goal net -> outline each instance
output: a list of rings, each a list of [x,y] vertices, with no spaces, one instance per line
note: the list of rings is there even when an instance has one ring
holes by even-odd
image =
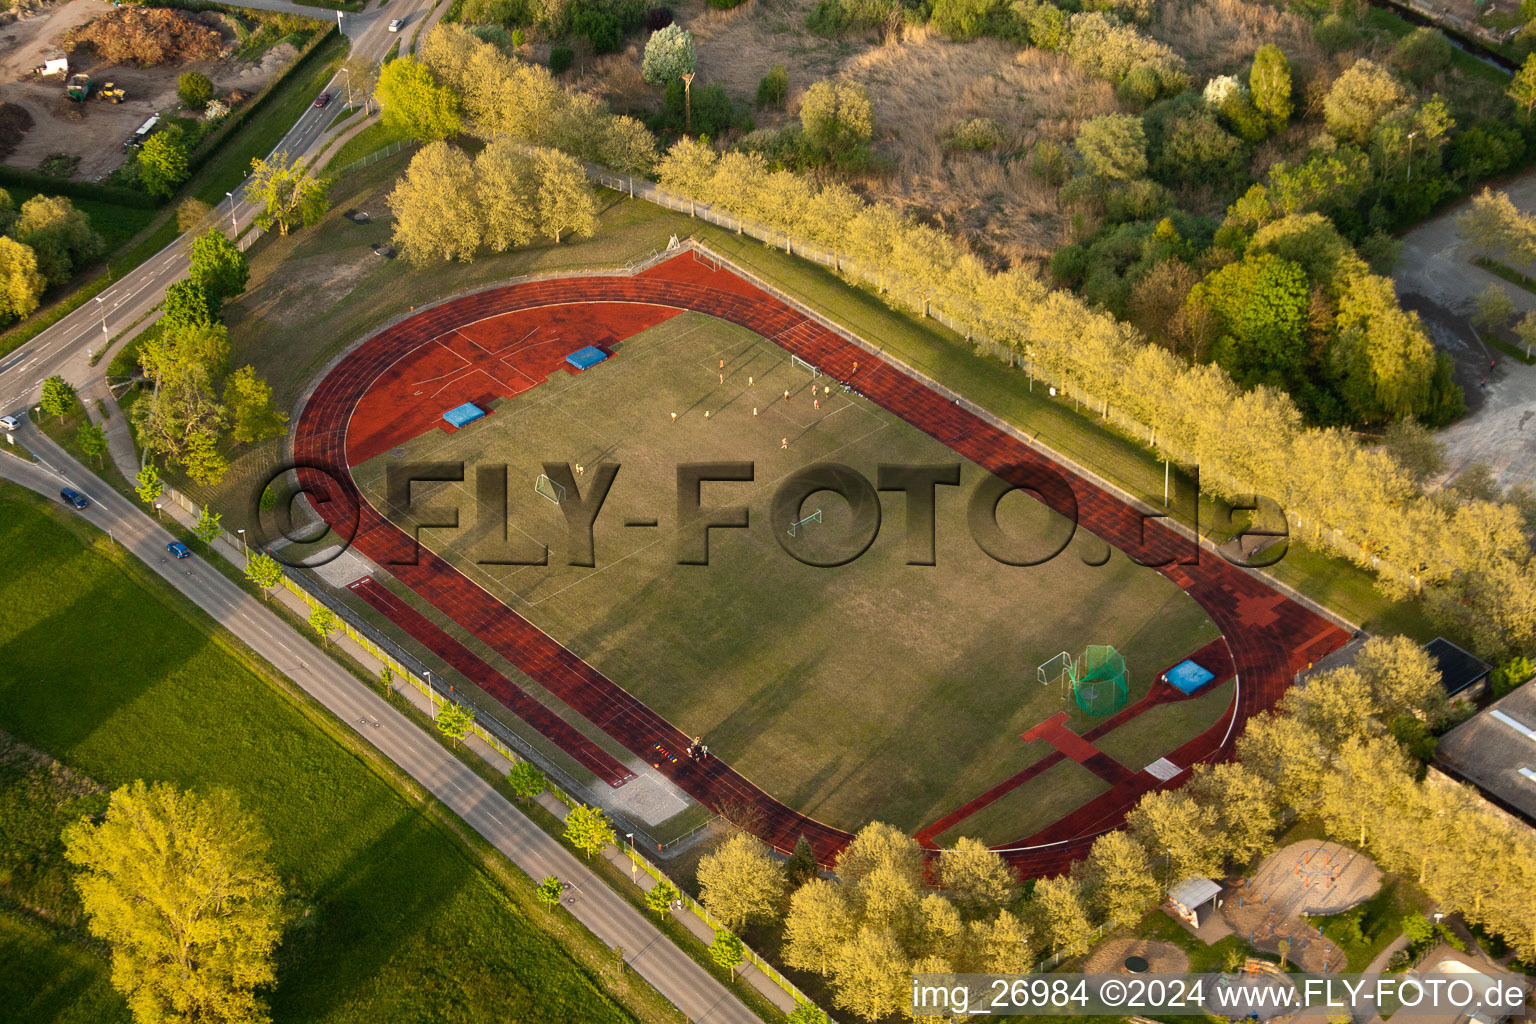
[[[1047,687],[1059,685],[1063,687],[1063,696],[1067,686],[1076,682],[1076,664],[1072,655],[1064,651],[1041,663],[1037,669],[1037,679],[1040,684]]]
[[[810,523],[822,523],[822,514],[820,508],[802,519],[790,524],[787,531],[790,536],[796,536],[800,528]]]
[[[557,505],[562,502],[565,495],[565,487],[541,473],[536,479],[534,491]]]
[[[791,361],[792,367],[809,372],[813,380],[817,379],[820,375],[819,370],[816,366],[796,355],[791,355]]]

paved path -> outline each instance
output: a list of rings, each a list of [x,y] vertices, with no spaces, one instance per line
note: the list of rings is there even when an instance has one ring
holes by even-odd
[[[533,879],[554,875],[571,884],[565,904],[573,915],[609,947],[622,947],[633,968],[692,1021],[713,1024],[761,1024],[759,1018],[629,904],[473,772],[396,709],[315,648],[274,613],[200,558],[170,559],[164,547],[173,538],[149,516],[107,486],[36,429],[26,425],[17,437],[40,456],[37,465],[0,453],[0,475],[53,499],[67,482],[93,499],[82,515],[197,604],[277,670],[298,685],[446,805]]]

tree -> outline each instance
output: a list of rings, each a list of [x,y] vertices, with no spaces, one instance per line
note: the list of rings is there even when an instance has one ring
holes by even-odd
[[[469,731],[474,721],[474,711],[455,702],[450,702],[440,706],[435,717],[438,731],[452,740],[455,748]]]
[[[1265,252],[1249,255],[1212,273],[1191,292],[1189,302],[1205,305],[1215,315],[1224,332],[1215,349],[1215,360],[1241,384],[1294,379],[1306,358],[1304,335],[1310,294],[1304,270],[1297,264]]]
[[[247,259],[238,246],[217,229],[209,229],[193,241],[190,256],[189,279],[209,296],[219,302],[238,295],[245,290],[249,275]]]
[[[1281,823],[1281,805],[1273,784],[1241,763],[1229,761],[1195,766],[1187,789],[1190,795],[1213,816],[1215,829],[1223,845],[1222,851],[1230,862],[1245,864],[1255,857],[1270,852]]]
[[[1073,867],[1081,875],[1089,904],[1103,917],[1115,925],[1129,927],[1137,921],[1148,906],[1157,901],[1160,889],[1146,851],[1123,831],[1111,831],[1100,836],[1095,840],[1086,859]]]
[[[530,762],[520,760],[513,763],[508,773],[508,783],[515,799],[525,803],[532,801],[546,790],[546,779],[544,773]]]
[[[707,909],[730,929],[739,929],[751,921],[775,917],[784,894],[784,873],[780,864],[771,857],[764,846],[750,835],[737,833],[725,841],[718,849],[703,857],[697,869],[702,901]]]
[[[1199,805],[1188,793],[1181,791],[1153,791],[1144,795],[1126,818],[1126,830],[1144,849],[1155,852],[1160,859],[1166,859],[1167,879],[1170,884],[1192,876],[1217,874],[1222,866],[1222,849],[1215,828],[1213,808]]]
[[[1523,121],[1530,122],[1536,109],[1536,53],[1527,55],[1522,65],[1513,77],[1506,93],[1514,103]]]
[[[985,971],[993,973],[1022,974],[1030,972],[1035,962],[1031,929],[1013,913],[1003,910],[993,920],[980,923],[976,929],[980,965]]]
[[[1082,124],[1074,140],[1074,144],[1091,173],[1118,180],[1130,180],[1142,177],[1148,169],[1147,141],[1141,118],[1127,114],[1111,114],[1090,118]]]
[[[1278,131],[1286,125],[1292,113],[1292,78],[1287,59],[1278,46],[1266,44],[1255,51],[1253,64],[1249,77],[1249,86],[1253,105],[1268,121],[1272,131]]]
[[[596,200],[587,183],[584,171],[576,159],[560,151],[543,149],[535,154],[534,165],[538,183],[536,205],[538,223],[540,232],[551,236],[558,245],[562,233],[569,231],[578,237],[592,237],[598,225]]]
[[[137,493],[141,501],[151,505],[163,494],[163,484],[156,468],[152,463],[146,463],[140,468],[135,480]]]
[[[786,1017],[786,1024],[833,1024],[827,1014],[814,1004],[806,1002],[800,1002],[792,1012]]]
[[[183,233],[194,231],[212,219],[213,213],[213,206],[199,199],[189,196],[181,200],[177,206],[177,222],[178,230]]]
[[[1324,117],[1328,130],[1341,140],[1363,146],[1367,143],[1376,124],[1390,111],[1405,104],[1408,99],[1407,91],[1386,69],[1366,59],[1359,59],[1335,81],[1324,100]]]
[[[162,304],[161,324],[163,329],[174,330],[192,328],[206,328],[219,319],[210,296],[198,285],[189,279],[174,282],[167,288]]]
[[[720,929],[715,932],[714,937],[708,948],[712,961],[718,965],[724,967],[734,975],[735,968],[745,961],[745,948],[740,939],[729,930]]]
[[[1517,309],[1505,289],[1497,283],[1490,283],[1475,297],[1471,319],[1474,326],[1484,333],[1496,332],[1507,326],[1517,313]]]
[[[289,153],[285,150],[268,159],[252,160],[253,170],[245,191],[245,200],[262,208],[256,223],[265,230],[276,223],[282,236],[286,236],[291,226],[298,224],[311,225],[317,222],[329,208],[328,191],[331,182],[309,173],[302,158],[290,160]]]
[[[32,248],[0,234],[0,321],[21,320],[37,308],[47,284],[45,277],[38,270],[36,255]]]
[[[1082,896],[1080,882],[1068,876],[1039,879],[1035,885],[1031,905],[1036,915],[1037,931],[1055,953],[1068,958],[1087,952],[1091,942],[1092,930]]]
[[[854,935],[857,923],[853,911],[838,885],[829,880],[818,878],[810,881],[792,894],[784,928],[784,959],[789,966],[812,971],[825,975],[830,974],[840,958],[843,945]]]
[[[785,865],[785,883],[788,890],[793,891],[810,880],[819,876],[820,867],[809,841],[802,833],[798,838],[791,855]]]
[[[151,135],[144,143],[138,153],[139,177],[150,194],[169,198],[177,189],[189,176],[190,170],[187,149],[181,131],[166,130]]]
[[[656,138],[642,122],[626,115],[609,118],[604,124],[604,132],[598,152],[599,162],[625,173],[642,176],[649,175],[655,167],[657,161]]]
[[[268,860],[268,845],[256,822],[227,791],[198,795],[167,784],[136,781],[114,791],[100,824],[84,818],[63,830],[65,858],[79,870],[75,880],[92,935],[110,946],[113,984],[125,995],[134,1018],[141,1022],[206,1021],[253,1024],[269,1019],[254,991],[275,981],[274,956],[285,919],[283,888]]]
[[[11,232],[16,240],[32,249],[37,261],[37,269],[52,287],[65,283],[74,271],[99,256],[103,249],[103,240],[92,228],[88,217],[65,197],[38,195],[24,202]]]
[[[218,431],[224,412],[218,402],[213,383],[222,373],[228,352],[227,332],[222,324],[176,325],[143,337],[138,348],[139,363],[155,386],[136,403],[132,413],[141,443],[150,450],[183,466],[198,482],[215,483],[227,465],[218,449]]]
[[[1506,193],[1485,189],[1475,196],[1467,210],[1456,218],[1459,235],[1467,249],[1475,255],[1524,266],[1536,259],[1536,217],[1524,214],[1516,208]]]
[[[647,83],[656,86],[664,86],[686,73],[695,72],[697,63],[696,49],[691,33],[674,23],[660,29],[652,34],[646,45],[642,62],[642,76]]]
[[[1514,331],[1524,349],[1527,359],[1531,358],[1533,353],[1533,346],[1536,346],[1536,312],[1529,312],[1515,324]]]
[[[866,89],[860,84],[850,81],[819,81],[810,87],[801,102],[800,117],[804,141],[811,151],[847,169],[857,169],[865,160],[874,129],[873,109]]]
[[[424,146],[415,156],[387,201],[396,219],[393,240],[407,260],[420,265],[435,260],[470,262],[481,240],[481,212],[477,205],[477,176],[468,156],[461,150],[441,141]],[[526,198],[514,193],[492,210],[495,230],[504,234],[492,241],[515,243],[511,235],[518,208],[526,210]],[[485,165],[488,171],[503,166],[498,156],[491,156]],[[487,184],[493,188],[508,184],[493,174]]]
[[[352,56],[343,61],[342,72],[346,77],[350,90],[364,100],[364,114],[371,113],[370,105],[373,94],[377,88],[379,69],[376,63],[363,56]]]
[[[312,610],[308,619],[309,624],[321,638],[323,645],[328,647],[329,635],[339,629],[341,624],[339,619],[332,611],[322,606],[316,606]]]
[[[584,805],[570,809],[565,820],[564,838],[578,849],[587,854],[590,859],[593,854],[616,842],[616,835],[611,824],[600,809]]]
[[[41,390],[40,405],[44,413],[57,416],[61,420],[76,409],[78,401],[74,387],[60,375],[53,375],[44,380]]]
[[[82,453],[96,461],[99,467],[101,463],[101,456],[107,449],[107,440],[105,432],[101,426],[87,422],[82,422],[77,429],[76,442]]]
[[[554,875],[544,877],[538,884],[535,891],[536,899],[545,906],[547,911],[552,911],[559,903],[562,897],[564,889],[563,883]]]
[[[264,602],[270,591],[283,583],[284,573],[281,565],[271,556],[263,552],[250,557],[247,562],[244,572],[245,578],[261,590]]]
[[[878,929],[866,926],[859,929],[843,946],[833,978],[836,1005],[868,1019],[875,1020],[894,1015],[911,1006],[911,963],[906,953],[892,936]]]
[[[859,831],[852,840],[838,855],[835,864],[836,875],[846,884],[855,885],[880,867],[892,868],[914,888],[924,884],[925,856],[920,846],[903,831],[885,823],[873,822]]]
[[[213,95],[213,85],[209,78],[200,72],[190,71],[180,74],[177,80],[177,94],[184,106],[200,111],[204,108]]]
[[[201,510],[193,528],[194,535],[205,544],[211,544],[222,534],[221,513],[213,512],[209,506],[204,505]]]
[[[645,893],[645,901],[648,908],[662,917],[669,911],[673,904],[681,898],[679,891],[673,884],[665,880],[657,880],[655,884]]]
[[[993,852],[981,841],[970,838],[961,838],[953,849],[945,851],[938,861],[940,882],[961,909],[971,915],[996,912],[1011,903],[1017,892],[1015,875],[1000,855]]]
[[[458,134],[462,126],[461,99],[448,85],[439,84],[427,66],[406,55],[386,63],[379,72],[376,94],[381,106],[383,122],[394,131],[426,143],[439,142]]]
[[[498,252],[531,243],[538,230],[535,200],[537,188],[533,162],[518,143],[508,139],[493,140],[475,159],[473,176],[475,219],[485,242]],[[450,204],[450,213],[457,213],[457,207]]]
[[[231,426],[231,435],[235,441],[245,443],[254,442],[283,434],[289,415],[276,409],[272,400],[272,389],[261,377],[257,376],[253,367],[248,364],[229,376],[226,382],[223,397],[226,415]]]

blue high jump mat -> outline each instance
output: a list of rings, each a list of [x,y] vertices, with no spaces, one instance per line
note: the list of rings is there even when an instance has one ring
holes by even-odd
[[[566,362],[579,371],[587,369],[598,364],[608,358],[607,354],[597,347],[588,345],[566,356]]]
[[[1214,677],[1213,673],[1192,660],[1187,659],[1165,672],[1165,680],[1185,694],[1192,694],[1211,681]]]
[[[485,416],[485,412],[473,403],[467,402],[442,414],[442,418],[456,428],[461,428]]]

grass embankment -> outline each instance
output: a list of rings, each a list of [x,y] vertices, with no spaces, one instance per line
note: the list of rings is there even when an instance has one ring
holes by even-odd
[[[433,801],[422,802],[396,772],[304,697],[266,674],[261,665],[187,601],[68,512],[9,485],[0,487],[0,550],[26,555],[0,560],[0,598],[10,610],[0,626],[0,727],[106,788],[140,777],[191,787],[228,787],[259,820],[272,840],[272,855],[291,892],[309,909],[285,936],[271,1005],[276,1019],[328,1021],[420,1020],[621,1021],[633,1019],[595,979],[611,956],[572,919],[537,908],[526,878],[464,848]],[[6,915],[0,970],[0,999],[12,1020],[113,1019],[102,1007],[106,964],[52,928]],[[676,1020],[675,1013],[636,978],[609,979],[649,1019]]]

